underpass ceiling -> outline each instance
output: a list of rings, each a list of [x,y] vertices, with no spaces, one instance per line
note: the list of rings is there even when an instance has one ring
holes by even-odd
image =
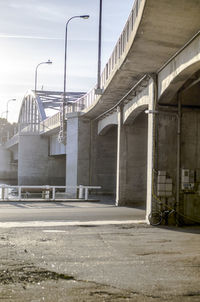
[[[164,0],[146,0],[144,10],[143,12],[139,12],[140,23],[134,39],[129,43],[127,55],[120,63],[117,67],[114,75],[107,85],[102,96],[100,96],[95,104],[86,111],[85,116],[91,118],[96,117],[117,103],[144,74],[157,72],[165,63],[172,56],[188,41],[197,33],[200,27],[200,0],[195,1],[181,0],[168,1]]]

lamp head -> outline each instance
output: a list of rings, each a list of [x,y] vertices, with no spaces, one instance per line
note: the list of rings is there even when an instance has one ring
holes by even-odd
[[[50,59],[45,63],[48,64],[52,64],[52,61]]]
[[[87,19],[91,16],[87,15],[81,15],[80,18],[85,19]]]

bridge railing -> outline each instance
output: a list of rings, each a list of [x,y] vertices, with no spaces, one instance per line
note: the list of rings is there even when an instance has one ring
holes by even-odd
[[[109,59],[101,75],[101,79],[100,84],[103,91],[108,81],[114,73],[119,66],[119,62],[122,57],[127,49],[127,46],[130,40],[134,27],[138,13],[142,0],[135,0],[135,2],[125,26],[119,38]],[[81,97],[74,102],[68,103],[65,109],[65,113],[78,112],[82,111],[91,106],[98,99],[99,95],[95,93],[97,88],[96,86],[86,94]],[[60,111],[54,115],[42,121],[37,124],[31,125],[25,127],[20,131],[24,132],[28,132],[43,133],[55,128],[60,125]]]
[[[101,75],[101,86],[103,90],[105,86],[111,75],[114,71],[126,49],[126,47],[129,42],[132,33],[134,29],[134,26],[142,0],[135,0],[135,3],[124,28],[119,38],[109,59]],[[86,94],[77,100],[74,104],[69,104],[71,105],[67,106],[66,113],[70,112],[81,111],[89,107],[94,103],[98,96],[99,95],[95,94],[96,86]]]
[[[18,186],[8,185],[2,184],[4,185],[0,185],[0,201],[7,201],[11,200],[15,201],[32,200],[36,201],[39,200],[53,201],[61,199],[78,199],[76,198],[71,198],[67,196],[67,192],[71,190],[71,189],[76,191],[76,194],[80,200],[88,200],[89,196],[89,191],[94,190],[101,189],[101,186],[85,186],[81,185],[77,186],[51,186],[47,185],[39,186]],[[55,194],[59,192],[63,192],[66,196],[60,197]],[[36,198],[35,194],[40,194],[40,199]]]
[[[19,140],[19,138],[18,134],[16,134],[10,138],[8,138],[8,139],[5,143],[5,147],[8,148],[17,144]]]
[[[57,112],[57,113],[50,117],[40,122],[40,130],[39,132],[41,133],[46,132],[56,127],[56,126],[59,127],[60,125],[60,112]]]

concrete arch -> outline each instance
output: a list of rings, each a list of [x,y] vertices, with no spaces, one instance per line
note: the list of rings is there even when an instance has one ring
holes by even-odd
[[[138,115],[146,109],[148,108],[149,102],[149,86],[148,86],[141,91],[138,95],[133,98],[133,100],[128,103],[124,106],[123,115],[123,122],[124,124],[128,124],[132,122]]]
[[[103,94],[95,97],[94,90],[89,94],[84,97],[86,107],[84,111],[86,117],[96,117],[116,104],[117,100],[120,100],[127,91],[146,73],[156,72],[199,30],[199,11],[200,5],[199,1],[177,0],[171,1],[159,0],[136,0],[131,14],[134,18],[134,22],[132,27],[132,19],[129,18],[124,30],[117,43],[115,49],[104,70],[102,76],[102,82]],[[119,53],[122,43],[122,37],[124,32],[129,32],[128,39],[123,51]],[[115,52],[118,54],[117,61],[113,60],[113,55],[115,59]],[[135,16],[135,9],[137,13]]]
[[[105,135],[109,130],[112,126],[118,125],[118,120],[117,113],[116,111],[111,114],[103,118],[103,119],[98,122],[98,135]]]
[[[173,97],[181,87],[191,76],[191,75],[200,70],[200,31],[194,40],[190,43],[175,57],[159,72],[158,77],[158,99],[160,103],[168,103],[173,102]]]

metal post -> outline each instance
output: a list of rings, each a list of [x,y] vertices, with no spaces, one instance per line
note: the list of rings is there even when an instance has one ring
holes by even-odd
[[[52,64],[52,61],[48,60],[49,61],[39,63],[36,67],[35,72],[35,92],[36,94],[37,86],[37,73],[38,67],[42,64]]]
[[[88,200],[88,187],[85,187],[85,200]]]
[[[176,209],[177,215],[176,220],[177,225],[179,225],[179,220],[180,202],[180,173],[181,149],[181,100],[180,91],[178,94],[178,107],[177,124],[177,168],[176,185]]]
[[[21,189],[22,189],[20,185],[18,188],[18,199],[21,200]]]
[[[65,133],[64,127],[65,125],[65,114],[66,96],[66,86],[67,68],[67,53],[68,35],[68,25],[71,20],[77,18],[88,19],[89,17],[89,15],[83,15],[79,16],[74,16],[69,19],[68,20],[66,24],[65,31],[65,42],[64,59],[64,82],[63,93],[63,97],[62,104],[60,108],[61,108],[61,126],[59,136],[59,142],[65,143],[64,133]]]
[[[81,185],[79,185],[79,199],[83,199],[83,186]]]
[[[97,81],[97,89],[101,89],[101,77],[100,79],[101,73],[101,52],[102,36],[102,0],[100,0],[99,15],[99,31],[98,48],[98,64]]]
[[[55,200],[55,187],[52,187],[52,200]]]

